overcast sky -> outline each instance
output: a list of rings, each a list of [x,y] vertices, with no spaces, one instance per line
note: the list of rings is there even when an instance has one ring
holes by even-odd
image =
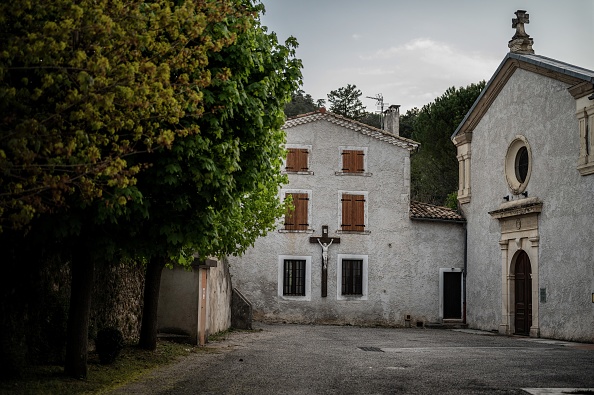
[[[292,35],[298,39],[297,57],[303,60],[303,90],[315,99],[325,99],[330,91],[354,83],[364,96],[383,95],[385,104],[401,104],[401,114],[414,107],[421,107],[443,94],[449,86],[459,87],[490,79],[503,58],[509,51],[507,44],[515,32],[511,26],[515,10],[522,9],[529,13],[530,23],[525,25],[526,31],[534,40],[534,53],[594,70],[594,0],[492,0],[488,1],[462,0],[263,0],[266,10],[261,23],[277,34],[280,42]],[[370,112],[376,109],[375,100],[362,99]]]

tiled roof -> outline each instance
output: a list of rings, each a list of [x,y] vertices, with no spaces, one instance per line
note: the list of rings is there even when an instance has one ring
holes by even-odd
[[[450,208],[438,206],[430,204],[412,201],[410,203],[410,218],[420,220],[435,220],[457,222],[465,222],[465,219],[458,213]]]
[[[323,109],[317,111],[303,114],[287,119],[283,127],[285,129],[312,122],[323,120],[342,126],[349,129],[357,131],[364,135],[410,150],[418,148],[421,144],[415,141],[402,137],[398,136],[377,128],[365,124],[336,114],[328,112]]]

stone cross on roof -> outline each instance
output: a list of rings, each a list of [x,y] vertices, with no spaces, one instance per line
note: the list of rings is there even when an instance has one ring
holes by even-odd
[[[509,40],[508,47],[510,48],[510,52],[524,54],[534,54],[534,51],[532,47],[533,39],[526,33],[524,25],[529,23],[529,14],[524,10],[518,10],[515,12],[516,18],[512,18],[512,28],[516,28],[516,32],[510,41]]]

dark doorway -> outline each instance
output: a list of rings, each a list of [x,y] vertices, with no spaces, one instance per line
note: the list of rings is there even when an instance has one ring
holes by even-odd
[[[531,268],[530,261],[526,252],[521,251],[516,259],[515,268],[515,334],[522,335],[529,335],[532,322],[532,297],[531,274]]]
[[[462,272],[443,272],[443,293],[444,291],[443,300],[443,319],[462,319]]]

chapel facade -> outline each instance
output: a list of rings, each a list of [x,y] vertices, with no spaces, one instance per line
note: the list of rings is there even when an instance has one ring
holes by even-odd
[[[526,33],[524,26],[529,20],[526,11],[517,11],[513,24],[517,32],[509,43],[510,50],[452,137],[458,151],[459,171],[458,201],[468,225],[467,320],[470,327],[502,333],[592,342],[594,338],[594,120],[594,71],[534,54],[532,38]]]

